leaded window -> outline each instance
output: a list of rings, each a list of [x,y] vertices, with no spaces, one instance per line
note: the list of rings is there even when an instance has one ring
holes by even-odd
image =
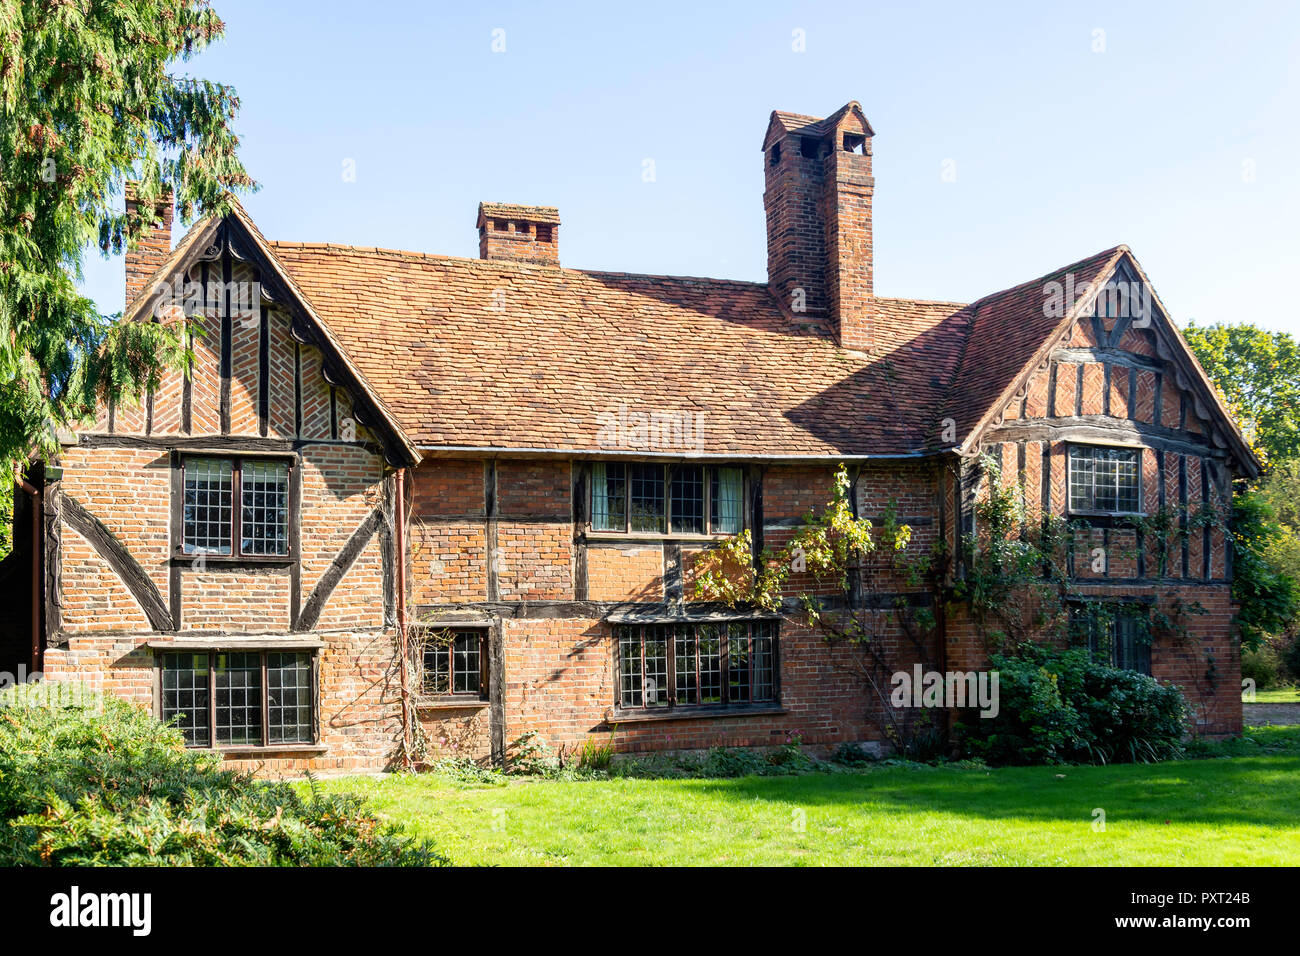
[[[461,695],[483,698],[487,695],[488,633],[484,628],[425,630],[421,641],[423,652],[423,693],[430,696]]]
[[[181,525],[183,553],[199,555],[272,557],[289,555],[289,462],[273,460],[201,458],[186,456],[182,464],[183,495]],[[236,488],[238,492],[238,508],[235,499]]]
[[[1140,457],[1137,449],[1079,445],[1071,445],[1069,455],[1069,471],[1070,509],[1077,512],[1138,513],[1140,498],[1139,468]]]
[[[315,679],[311,653],[294,651],[213,651],[198,653],[168,653],[161,656],[161,715],[164,721],[175,721],[189,747],[239,747],[313,743],[315,736]]]
[[[618,702],[621,707],[650,709],[758,704],[777,700],[777,622],[768,620],[715,623],[670,623],[619,625],[615,631],[618,653]]]
[[[591,473],[591,530],[599,532],[688,535],[737,534],[743,529],[744,471],[738,467],[714,467],[684,463],[670,464],[593,462]]]
[[[1151,674],[1151,641],[1147,618],[1140,609],[1120,606],[1109,606],[1103,603],[1076,605],[1071,612],[1071,622],[1076,640],[1081,644],[1086,644],[1093,659],[1121,669],[1133,670],[1147,675]]]

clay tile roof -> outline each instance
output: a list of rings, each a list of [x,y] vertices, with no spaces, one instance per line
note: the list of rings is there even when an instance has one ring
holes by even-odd
[[[786,315],[763,283],[584,271],[450,257],[293,243],[271,243],[275,253],[405,429],[420,446],[683,453],[745,457],[792,456],[902,455],[923,452],[961,358],[969,320],[962,305],[901,299],[878,299],[881,349],[871,355],[839,349],[826,324]],[[649,441],[637,415],[654,424]]]
[[[515,204],[480,202],[478,214],[478,222],[480,226],[485,218],[519,220],[538,223],[561,224],[557,207],[537,206],[530,206]]]
[[[942,417],[951,417],[956,423],[959,439],[972,435],[984,419],[1003,404],[1004,397],[1015,390],[1018,378],[1030,372],[1033,359],[1053,346],[1054,333],[1063,323],[1063,315],[1050,313],[1046,307],[1049,283],[1065,282],[1067,275],[1073,274],[1075,287],[1080,289],[1103,278],[1127,248],[1117,246],[1061,268],[1040,277],[985,297],[970,305],[968,312],[969,325],[964,352],[951,385]]]

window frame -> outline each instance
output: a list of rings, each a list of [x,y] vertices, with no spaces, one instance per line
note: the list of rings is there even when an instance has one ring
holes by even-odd
[[[1074,515],[1101,516],[1113,517],[1140,516],[1144,514],[1143,505],[1143,446],[1122,444],[1105,444],[1071,441],[1066,444],[1066,505],[1068,513]],[[1076,507],[1074,501],[1075,449],[1093,451],[1116,451],[1132,453],[1135,457],[1135,504],[1133,510],[1121,509],[1110,510],[1093,507]],[[1091,499],[1095,506],[1097,496],[1094,469],[1091,485]]]
[[[449,690],[444,692],[429,692],[425,662],[428,655],[427,645],[421,649],[418,665],[420,677],[420,697],[426,700],[441,702],[461,701],[468,703],[488,702],[490,698],[490,667],[491,627],[487,625],[463,624],[421,624],[412,629],[426,632],[451,631],[454,639],[446,646]],[[479,675],[479,686],[477,691],[455,691],[454,660],[456,637],[464,634],[472,634],[478,637]]]
[[[614,711],[622,715],[741,713],[748,710],[766,710],[781,706],[780,620],[768,617],[712,621],[671,621],[617,622],[612,627],[614,663]],[[662,629],[662,637],[654,636],[651,640],[663,640],[667,682],[667,703],[647,705],[644,700],[646,629]],[[720,701],[701,702],[703,687],[699,630],[706,627],[718,628],[719,691]],[[731,700],[732,679],[731,629],[738,624],[747,628],[747,697],[742,700]],[[623,686],[624,668],[623,644],[626,631],[635,631],[639,649],[640,703],[625,703]],[[694,702],[683,703],[679,701],[677,640],[686,629],[690,631],[694,654]],[[770,641],[771,674],[769,683],[771,695],[755,699],[754,688],[760,685],[756,678],[756,642],[761,636]],[[771,632],[765,636],[758,633],[759,627],[771,627]]]
[[[623,528],[596,528],[594,522],[596,511],[595,485],[592,479],[594,462],[587,465],[586,513],[584,527],[586,534],[596,536],[607,535],[634,538],[716,540],[735,536],[743,532],[748,525],[746,516],[749,484],[749,470],[737,463],[711,463],[687,461],[661,463],[642,460],[610,460],[601,462],[607,466],[614,465],[623,466]],[[627,469],[633,466],[652,466],[658,465],[662,468],[663,510],[663,531],[645,531],[632,529],[631,485],[633,480]],[[673,531],[673,481],[679,470],[685,468],[699,468],[701,472],[701,502],[704,532]],[[715,530],[713,482],[720,470],[734,470],[739,472],[740,484],[739,515],[739,528],[734,531]]]
[[[1154,642],[1142,642],[1137,639],[1136,624],[1133,633],[1129,635],[1130,659],[1127,663],[1121,661],[1121,630],[1124,622],[1136,621],[1144,612],[1133,610],[1129,607],[1118,607],[1103,623],[1093,611],[1099,605],[1112,604],[1115,602],[1080,602],[1073,604],[1071,617],[1088,615],[1082,626],[1087,633],[1079,633],[1079,624],[1072,620],[1077,634],[1085,639],[1081,646],[1086,646],[1090,657],[1095,661],[1103,662],[1114,668],[1132,671],[1152,677]],[[1108,647],[1103,657],[1101,653],[1101,626],[1104,622],[1106,626]],[[1134,663],[1140,666],[1127,666]]]
[[[319,656],[315,648],[292,647],[278,648],[274,647],[240,648],[236,646],[224,646],[220,648],[170,649],[156,653],[155,713],[159,720],[167,720],[164,704],[166,659],[171,656],[207,656],[207,744],[185,744],[186,749],[203,751],[238,752],[277,751],[320,747]],[[261,742],[253,744],[221,743],[217,737],[217,656],[231,654],[254,654],[258,656],[260,677]],[[269,676],[268,657],[273,654],[305,655],[308,660],[309,679],[310,739],[306,741],[289,741],[271,742]]]
[[[299,467],[298,456],[292,453],[279,454],[262,452],[248,453],[183,449],[176,452],[173,463],[175,476],[172,499],[173,558],[188,561],[200,559],[207,563],[289,565],[297,561],[296,519],[299,507],[299,496],[296,478]],[[204,459],[230,463],[231,468],[230,483],[232,502],[230,527],[231,549],[229,555],[207,551],[186,551],[185,493],[187,461]],[[281,554],[243,552],[243,473],[245,463],[267,463],[285,466],[286,494],[285,540],[286,550]]]

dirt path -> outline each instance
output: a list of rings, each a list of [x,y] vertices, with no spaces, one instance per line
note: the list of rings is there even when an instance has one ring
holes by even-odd
[[[1286,725],[1293,725],[1300,724],[1300,703],[1243,703],[1243,722],[1245,726]]]

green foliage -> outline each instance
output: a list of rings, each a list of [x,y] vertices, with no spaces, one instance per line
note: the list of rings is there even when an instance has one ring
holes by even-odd
[[[993,654],[990,666],[999,673],[999,712],[996,717],[982,718],[975,712],[964,715],[959,729],[966,752],[995,764],[1152,762],[1178,756],[1185,729],[1186,705],[1178,690],[1134,671],[1117,669],[1092,661],[1085,650],[1060,651],[1037,644],[1024,644],[1011,653]]]
[[[1300,638],[1293,638],[1282,652],[1282,660],[1293,682],[1300,684]]]
[[[394,825],[382,823],[356,797],[324,794],[313,784],[306,797],[287,784],[265,784],[220,766],[219,758],[186,750],[179,732],[124,701],[110,697],[89,699],[85,706],[67,706],[49,698],[39,683],[0,692],[0,865],[312,866],[428,865],[442,861],[426,844],[416,845]]]
[[[1243,647],[1256,649],[1271,635],[1282,634],[1291,629],[1300,609],[1300,591],[1294,578],[1270,559],[1270,553],[1284,543],[1285,532],[1278,524],[1266,498],[1257,492],[1243,492],[1234,498],[1232,529],[1234,546],[1232,596],[1239,606],[1237,622]]]
[[[850,572],[877,547],[872,521],[854,516],[851,495],[851,484],[846,467],[841,463],[834,474],[831,499],[820,512],[811,511],[804,515],[800,528],[779,552],[768,547],[755,557],[749,529],[701,553],[696,557],[694,590],[696,599],[720,601],[732,606],[748,604],[779,612],[791,574],[808,572],[816,581],[833,583],[840,591],[848,589]],[[909,526],[892,524],[882,527],[882,538],[895,552],[905,549],[912,533]],[[806,598],[803,607],[815,624],[821,615],[815,602]]]
[[[8,472],[0,474],[0,560],[9,554],[13,546],[12,536],[13,530],[13,498],[14,484]]]
[[[1300,369],[1300,344],[1288,333],[1267,331],[1250,324],[1217,324],[1201,327],[1192,323],[1184,331],[1184,337],[1258,453],[1267,463],[1300,459]]]
[[[55,429],[77,426],[104,399],[129,403],[157,384],[164,368],[178,366],[189,353],[178,330],[154,322],[120,323],[106,317],[76,289],[84,250],[93,244],[106,254],[135,243],[145,225],[143,215],[128,216],[115,208],[126,180],[138,181],[142,209],[149,209],[170,188],[183,219],[189,221],[198,212],[224,213],[229,208],[229,190],[253,187],[236,154],[238,141],[230,126],[239,104],[232,88],[168,72],[171,64],[188,59],[222,36],[224,24],[203,0],[122,0],[112,3],[0,1],[0,157],[0,467],[31,454],[56,452]]]
[[[1254,690],[1260,691],[1278,688],[1289,682],[1290,678],[1276,639],[1268,639],[1257,648],[1244,648],[1241,655],[1241,675],[1243,679],[1254,680]]]
[[[612,732],[605,741],[600,742],[588,737],[579,748],[577,753],[576,760],[577,768],[583,771],[602,773],[607,771],[611,765],[615,751],[614,736]]]

